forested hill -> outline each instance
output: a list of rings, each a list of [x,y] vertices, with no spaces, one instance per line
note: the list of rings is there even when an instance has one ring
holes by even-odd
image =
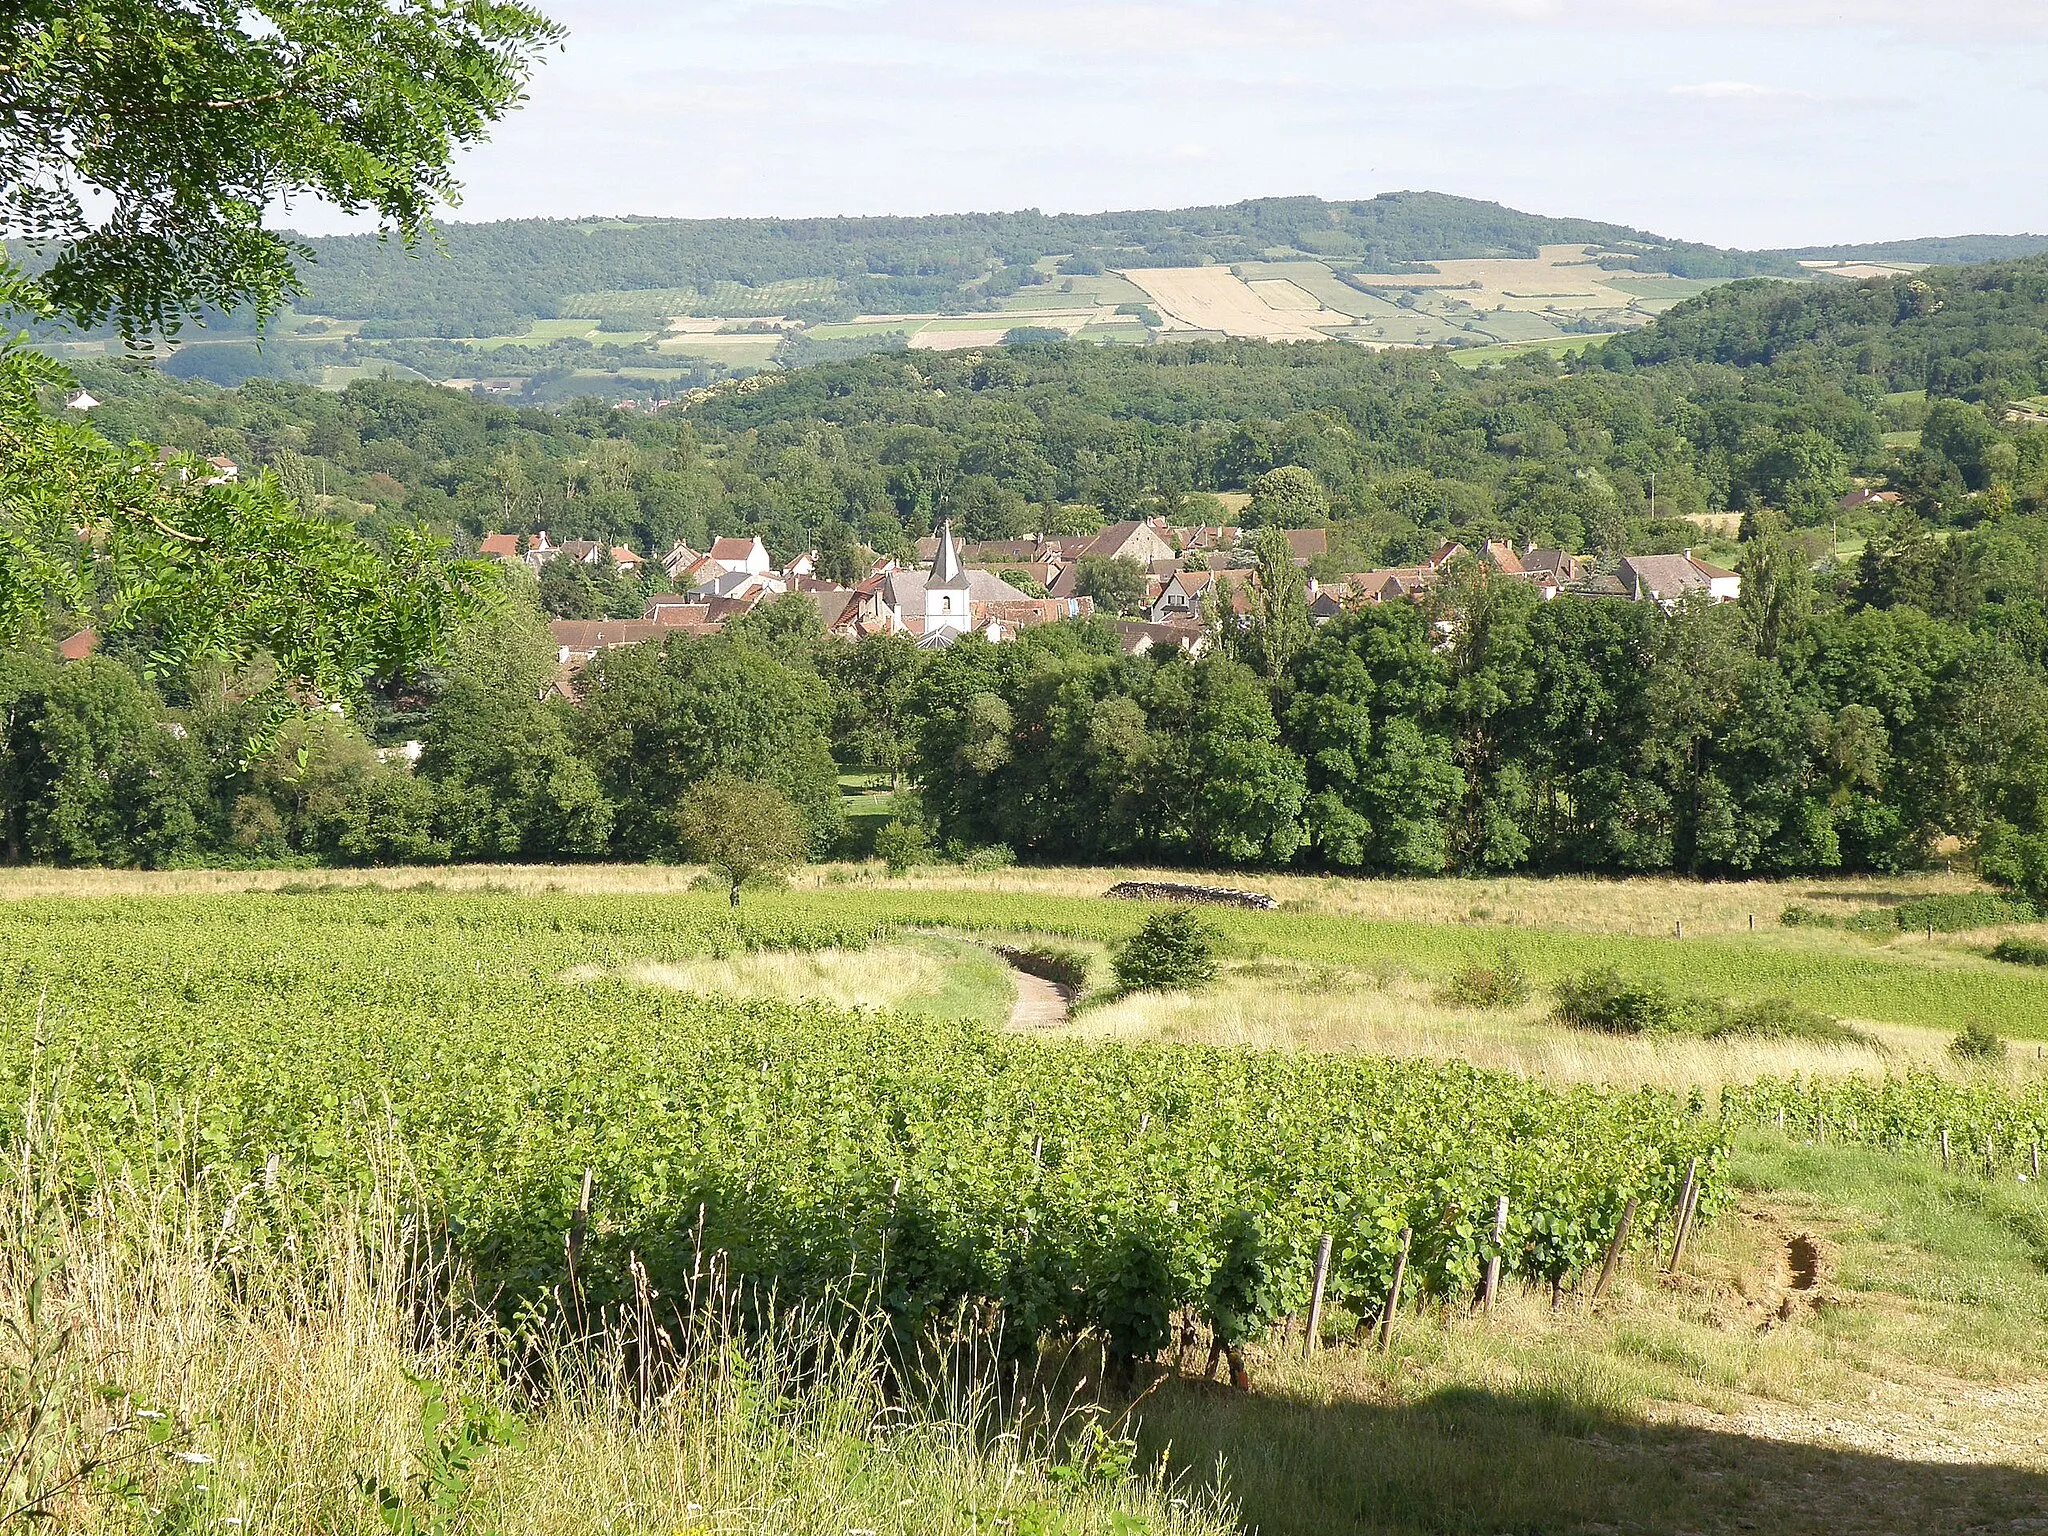
[[[1614,338],[1595,355],[1610,367],[1644,366],[1676,361],[1805,369],[1846,387],[1858,379],[1879,381],[1887,391],[1917,391],[1997,403],[2048,393],[2048,254],[2013,262],[1939,268],[1856,284],[1788,284],[1754,280],[1723,286],[1677,306],[1642,331]]]
[[[443,226],[448,260],[418,260],[399,245],[370,236],[311,238],[305,310],[339,317],[411,323],[414,334],[491,335],[524,318],[555,316],[571,296],[601,292],[674,290],[813,281],[809,318],[863,313],[920,313],[991,305],[1023,283],[1032,263],[1050,255],[1072,256],[1080,266],[1178,266],[1298,253],[1366,272],[1403,271],[1440,259],[1535,255],[1544,243],[1606,247],[1616,265],[1703,279],[1799,271],[1787,257],[1724,251],[1602,222],[1531,215],[1491,203],[1426,192],[1398,192],[1349,203],[1307,197],[1258,199],[1223,207],[1070,215],[1024,212],[897,218],[518,221]]]
[[[1915,238],[1873,243],[1797,248],[1775,253],[1799,259],[1895,263],[1965,264],[2016,260],[2048,251],[2048,234],[2021,233],[2009,235],[1987,234]]]

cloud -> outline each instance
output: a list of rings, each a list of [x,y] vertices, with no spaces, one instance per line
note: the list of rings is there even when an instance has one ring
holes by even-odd
[[[542,67],[529,102],[463,163],[466,219],[621,212],[694,216],[1164,207],[1306,191],[1339,198],[1424,186],[1549,213],[1601,218],[1715,244],[1787,245],[2048,223],[2048,187],[2031,162],[2048,53],[2048,4],[1878,0],[655,0],[539,0],[572,29],[566,52]],[[1970,113],[1935,112],[1930,104],[1968,100]]]
[[[1672,95],[1713,100],[1753,100],[1769,98],[1813,99],[1813,93],[1742,81],[1713,81],[1670,86],[1667,91]]]

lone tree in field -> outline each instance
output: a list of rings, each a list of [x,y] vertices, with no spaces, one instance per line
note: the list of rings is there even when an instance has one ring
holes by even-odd
[[[809,849],[809,830],[790,798],[775,787],[721,772],[702,781],[687,791],[675,815],[679,839],[689,856],[705,864],[728,882],[731,906],[739,908],[743,883],[803,861]]]
[[[1118,986],[1126,992],[1146,990],[1157,991],[1198,989],[1216,980],[1218,973],[1216,954],[1221,935],[1188,905],[1177,905],[1150,915],[1140,930],[1123,944],[1113,960]]]

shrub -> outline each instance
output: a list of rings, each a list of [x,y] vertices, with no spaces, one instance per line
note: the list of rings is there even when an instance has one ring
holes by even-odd
[[[1113,963],[1117,982],[1122,991],[1192,990],[1213,982],[1218,974],[1216,955],[1221,936],[1217,929],[1200,917],[1190,906],[1177,905],[1150,915],[1140,930],[1118,949]]]
[[[1680,1006],[1659,983],[1649,980],[1628,980],[1613,968],[1600,968],[1566,978],[1558,985],[1556,1015],[1561,1022],[1577,1027],[1612,1033],[1632,1034],[1672,1029],[1678,1022]]]
[[[968,851],[961,860],[963,867],[972,872],[987,872],[1013,867],[1016,861],[1014,852],[1005,844],[991,844]]]
[[[1972,1020],[1966,1024],[1950,1044],[1950,1053],[1959,1060],[1967,1062],[1989,1062],[2003,1060],[2008,1046],[1989,1024],[1981,1020]]]
[[[1078,993],[1086,987],[1089,977],[1088,957],[1078,951],[1047,945],[1035,945],[1030,947],[1000,947],[999,951],[1010,965],[1024,973],[1050,981]]]
[[[1900,931],[1923,931],[1931,926],[1936,932],[1955,932],[1994,926],[2004,923],[2033,921],[2036,915],[2030,903],[2001,897],[1986,891],[1932,896],[1910,902],[1893,909],[1896,925]]]
[[[1780,915],[1780,924],[1787,927],[1830,927],[1837,926],[1838,919],[1810,907],[1795,905],[1786,908]]]
[[[1526,971],[1512,953],[1503,948],[1492,965],[1473,962],[1459,972],[1439,991],[1438,1000],[1446,1006],[1485,1009],[1505,1009],[1518,1007],[1527,1002],[1531,994],[1531,986]]]
[[[1800,1039],[1822,1042],[1843,1042],[1860,1040],[1862,1036],[1837,1018],[1799,1005],[1786,997],[1770,997],[1743,1004],[1695,1004],[1692,1012],[1706,1038],[1749,1037],[1753,1038]]]
[[[2009,937],[2002,940],[1989,951],[1989,957],[1997,961],[2034,966],[2048,966],[2048,942],[2022,937]]]
[[[929,861],[930,843],[926,830],[920,822],[898,818],[890,820],[877,830],[874,837],[874,853],[885,865],[889,874],[899,876],[912,867]]]

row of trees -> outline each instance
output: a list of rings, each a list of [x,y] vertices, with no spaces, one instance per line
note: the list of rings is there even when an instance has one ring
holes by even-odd
[[[1276,594],[1248,624],[1220,624],[1209,653],[1124,655],[1116,632],[1096,623],[1054,625],[999,647],[972,638],[932,653],[897,635],[846,645],[820,633],[814,606],[799,598],[768,605],[719,636],[614,650],[593,663],[575,703],[547,695],[555,659],[530,597],[510,587],[421,693],[418,768],[388,762],[339,716],[297,722],[268,757],[244,763],[248,706],[203,690],[169,710],[115,657],[67,668],[16,657],[8,673],[4,780],[9,854],[67,862],[160,863],[224,856],[354,861],[678,858],[702,850],[681,812],[692,790],[715,777],[769,787],[801,817],[813,853],[840,849],[839,770],[885,771],[917,787],[904,812],[933,843],[1006,846],[1025,859],[1323,868],[1400,874],[1521,869],[1735,874],[1914,868],[1956,839],[2002,876],[2035,891],[2048,867],[2048,681],[2042,579],[2048,524],[2008,530],[2004,576],[1980,560],[1975,610],[1945,617],[1883,595],[1884,553],[1820,580],[1781,533],[1765,529],[1749,548],[1740,604],[1680,607],[1537,595],[1475,563],[1455,567],[1431,606],[1379,605],[1312,629],[1296,592]]]

